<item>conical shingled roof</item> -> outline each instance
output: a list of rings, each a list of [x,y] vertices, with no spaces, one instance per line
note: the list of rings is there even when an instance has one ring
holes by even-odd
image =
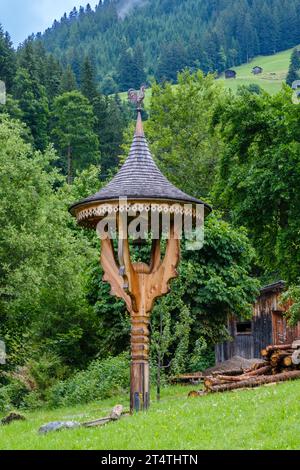
[[[158,168],[151,154],[144,134],[141,115],[139,110],[135,134],[129,155],[126,161],[117,174],[110,183],[94,195],[78,203],[71,207],[71,212],[77,208],[92,203],[119,200],[120,197],[135,201],[144,200],[152,200],[169,201],[190,204],[204,204],[203,202],[186,194],[171,184]],[[205,203],[207,211],[210,212],[211,208]]]

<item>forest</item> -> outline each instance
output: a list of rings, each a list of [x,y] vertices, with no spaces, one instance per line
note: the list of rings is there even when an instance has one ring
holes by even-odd
[[[206,220],[204,249],[192,253],[183,246],[179,278],[173,281],[172,293],[155,304],[151,326],[151,371],[155,382],[158,357],[163,364],[163,381],[175,374],[203,370],[214,363],[214,344],[228,338],[226,320],[229,313],[244,318],[251,316],[251,307],[262,285],[282,278],[289,284],[288,296],[295,301],[289,312],[289,321],[296,323],[300,317],[299,265],[300,261],[300,106],[293,104],[291,87],[284,83],[281,92],[273,96],[256,87],[241,87],[236,95],[216,85],[215,74],[234,64],[242,63],[259,54],[266,54],[296,46],[300,41],[300,1],[266,0],[261,8],[261,0],[161,1],[144,2],[137,9],[124,13],[117,2],[106,0],[93,10],[88,6],[65,16],[42,35],[29,38],[15,51],[8,33],[0,28],[0,79],[6,83],[7,103],[0,106],[0,337],[6,344],[8,358],[0,373],[0,411],[22,406],[29,408],[75,404],[105,398],[128,387],[130,323],[124,304],[110,295],[110,286],[101,282],[102,272],[99,262],[100,244],[96,234],[78,227],[67,210],[71,204],[96,192],[114,175],[127,155],[133,136],[135,114],[131,106],[121,101],[117,92],[152,80],[151,106],[144,113],[146,135],[157,164],[169,180],[185,192],[212,204],[215,212]],[[292,56],[291,71],[297,79],[300,65],[295,58],[297,51]],[[136,260],[142,254],[135,246]]]
[[[113,0],[102,0],[94,11],[89,4],[86,8],[74,9],[69,15],[65,15],[43,34],[36,35],[36,39],[65,66],[70,65],[79,82],[82,57],[87,56],[92,60],[102,92],[110,94],[116,91],[126,91],[130,88],[139,87],[141,83],[150,81],[154,78],[159,81],[176,81],[178,72],[187,67],[192,71],[200,69],[206,72],[222,72],[227,68],[241,64],[260,54],[267,55],[290,48],[300,43],[300,0],[159,0],[128,2]],[[129,7],[132,2],[132,9],[124,9],[125,4]]]

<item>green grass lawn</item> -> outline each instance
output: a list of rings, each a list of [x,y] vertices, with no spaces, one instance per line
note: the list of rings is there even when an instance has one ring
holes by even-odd
[[[258,56],[249,63],[233,68],[237,73],[237,79],[225,79],[223,76],[216,81],[227,89],[231,89],[233,92],[237,92],[239,86],[244,85],[257,84],[266,91],[271,94],[275,94],[280,91],[283,82],[285,81],[289,66],[291,55],[293,48],[270,56]],[[260,66],[264,69],[262,75],[255,76],[251,73],[252,69],[255,65]],[[151,93],[151,89],[146,90],[146,95],[144,103],[146,109],[150,107]],[[127,101],[127,93],[120,93],[121,100]]]
[[[212,395],[191,399],[186,398],[191,387],[169,387],[163,390],[161,403],[153,402],[149,412],[124,418],[120,421],[99,428],[62,431],[42,436],[36,433],[41,425],[54,420],[76,420],[81,422],[103,416],[117,403],[128,404],[127,397],[120,397],[97,403],[70,408],[24,413],[28,421],[12,423],[8,426],[0,427],[0,450],[124,450],[176,450],[235,449],[288,449],[300,449],[300,380],[270,387]]]

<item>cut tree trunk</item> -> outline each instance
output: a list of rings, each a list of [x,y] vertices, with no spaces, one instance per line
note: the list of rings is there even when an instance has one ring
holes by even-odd
[[[262,349],[261,352],[261,356],[265,358],[267,358],[269,355],[269,351],[268,353],[267,349]]]
[[[235,369],[224,371],[218,371],[212,372],[212,376],[216,376],[220,375],[227,376],[238,376],[243,374],[243,369],[239,368],[241,369]]]
[[[262,368],[244,374],[240,376],[231,377],[220,375],[216,377],[216,381],[217,380],[221,382],[239,382],[245,380],[249,378],[267,374],[272,371],[272,367],[268,365]]]
[[[292,357],[290,356],[288,356],[284,358],[283,361],[283,365],[286,367],[291,367],[293,363],[292,361]]]
[[[216,385],[210,388],[209,390],[211,393],[231,391],[232,390],[244,388],[252,388],[260,386],[266,384],[277,383],[285,381],[300,379],[300,371],[293,371],[291,372],[286,372],[278,374],[275,376],[265,376],[252,378],[235,383]]]
[[[292,349],[292,344],[287,344],[283,345],[271,345],[266,348],[266,351],[269,353],[278,350],[278,351],[283,350]]]

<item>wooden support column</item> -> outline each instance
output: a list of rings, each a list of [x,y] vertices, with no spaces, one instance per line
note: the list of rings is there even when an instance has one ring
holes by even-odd
[[[131,317],[132,326],[131,333],[131,375],[130,398],[130,406],[131,412],[136,411],[136,412],[146,410],[149,408],[150,402],[150,388],[149,365],[149,330],[150,316],[143,316],[143,312],[139,312],[138,314],[133,313]]]
[[[170,237],[167,243],[165,258],[161,260],[160,240],[154,240],[153,243],[150,264],[131,262],[128,240],[126,236],[127,226],[120,216],[118,229],[120,234],[118,252],[118,264],[115,258],[112,241],[108,239],[102,241],[101,262],[104,272],[103,280],[111,284],[111,294],[124,299],[131,318],[131,371],[130,404],[131,412],[147,410],[150,404],[149,351],[149,333],[150,317],[155,299],[167,294],[170,290],[169,281],[177,276],[176,270],[180,257],[180,242],[175,234],[174,223],[171,227]]]

